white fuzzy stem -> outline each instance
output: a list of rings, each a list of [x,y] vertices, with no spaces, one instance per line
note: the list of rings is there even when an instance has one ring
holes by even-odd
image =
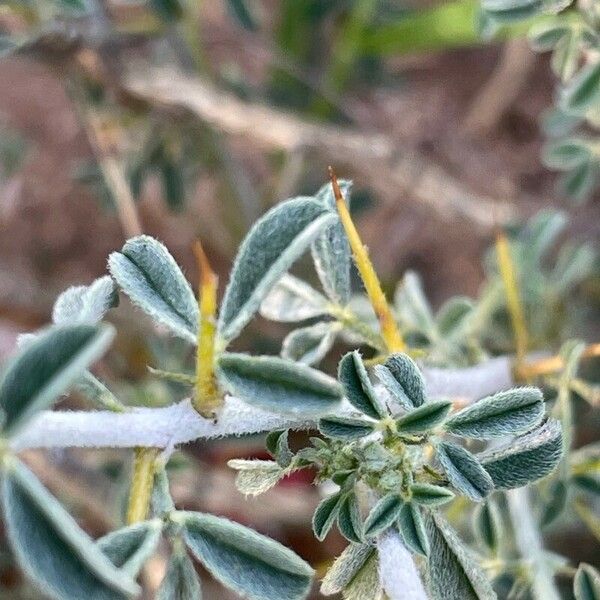
[[[560,600],[561,597],[555,584],[552,571],[544,554],[543,541],[533,515],[529,500],[529,494],[527,488],[519,488],[508,491],[507,496],[509,512],[513,527],[516,543],[522,558],[531,565],[531,585],[533,596],[536,600]]]
[[[31,448],[102,447],[132,448],[137,446],[169,448],[201,438],[206,439],[262,432],[282,428],[307,429],[316,426],[316,420],[304,417],[278,415],[250,406],[239,399],[231,396],[226,399],[225,405],[216,423],[201,417],[187,400],[162,408],[138,408],[122,413],[106,411],[44,411],[35,417],[11,443],[15,450]],[[457,396],[474,400],[494,392],[508,388],[513,384],[509,357],[500,357],[475,366],[463,369],[448,369],[424,368],[428,395],[433,396]],[[351,407],[345,402],[342,407],[342,412],[350,411]]]
[[[429,600],[423,586],[420,575],[411,554],[405,546],[399,534],[393,528],[389,528],[384,534],[380,535],[377,541],[377,546],[379,561],[379,578],[386,594],[390,600]]]

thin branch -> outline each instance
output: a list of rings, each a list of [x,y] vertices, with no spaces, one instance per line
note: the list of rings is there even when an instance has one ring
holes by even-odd
[[[169,449],[201,438],[208,439],[288,428],[299,429],[310,429],[316,426],[316,418],[301,418],[270,413],[247,404],[238,398],[228,396],[217,421],[202,418],[194,409],[188,399],[163,408],[135,408],[124,413],[116,413],[108,411],[45,411],[36,416],[12,442],[13,449],[20,450],[31,448],[100,447],[134,448],[143,446]],[[423,370],[426,381],[427,391],[430,396],[459,397],[471,402],[491,393],[509,388],[513,385],[511,357],[500,357],[466,369],[449,369],[427,368]],[[340,412],[350,412],[354,409],[345,401]]]
[[[509,203],[477,193],[415,148],[400,147],[387,135],[359,131],[309,122],[289,113],[262,105],[245,102],[229,93],[220,90],[204,79],[174,72],[148,68],[140,69],[123,82],[126,92],[151,104],[171,108],[185,108],[213,127],[228,134],[246,136],[266,148],[291,152],[311,150],[330,160],[334,156],[337,164],[347,164],[387,202],[396,204],[400,194],[405,193],[431,209],[442,218],[458,218],[467,220],[486,232],[493,230],[496,225],[506,223],[518,216],[515,207]]]

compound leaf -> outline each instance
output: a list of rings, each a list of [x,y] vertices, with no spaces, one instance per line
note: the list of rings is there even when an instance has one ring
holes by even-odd
[[[109,271],[120,287],[129,297],[131,301],[152,318],[156,322],[170,330],[173,334],[193,344],[196,344],[199,317],[197,301],[190,286],[176,262],[164,245],[150,236],[143,235],[129,239],[120,252],[114,252],[109,256],[108,263]]]
[[[323,579],[320,590],[323,595],[332,595],[342,592],[353,580],[362,568],[376,551],[374,546],[370,544],[354,544],[350,543],[342,553],[334,562]]]
[[[340,506],[340,502],[342,495],[338,492],[322,500],[317,507],[313,515],[312,522],[312,527],[316,538],[320,541],[324,539],[330,530],[338,515]]]
[[[200,582],[194,566],[192,562],[184,550],[179,550],[172,553],[168,564],[167,571],[156,594],[156,600],[201,600],[202,596]]]
[[[324,435],[330,438],[340,439],[350,441],[362,438],[370,434],[374,431],[375,423],[360,419],[356,419],[349,417],[340,417],[332,416],[320,418],[318,425],[320,432]]]
[[[403,505],[398,516],[396,523],[404,541],[410,549],[427,557],[430,551],[430,547],[424,522],[419,508],[412,503],[408,502]]]
[[[253,357],[242,354],[225,353],[218,360],[218,374],[226,389],[248,403],[265,409],[286,414],[314,414],[330,412],[336,408],[341,399],[341,390],[336,381],[315,369],[276,357],[265,356]]]
[[[425,383],[421,372],[412,359],[406,354],[399,353],[391,355],[383,365],[376,365],[375,372],[381,382],[395,399],[407,410],[411,410],[420,406],[425,403]]]
[[[235,338],[252,317],[272,287],[299,257],[322,230],[333,222],[337,216],[312,198],[300,197],[280,204],[273,208],[255,223],[242,244],[237,255],[223,300],[218,326],[219,334],[227,341]]]
[[[355,494],[352,492],[345,495],[340,502],[337,518],[338,527],[342,535],[351,542],[358,543],[362,542],[362,526],[357,499]]]
[[[94,325],[100,322],[108,311],[118,304],[118,296],[114,281],[110,276],[105,276],[96,280],[88,286],[72,286],[59,295],[53,307],[52,318],[53,323],[60,325],[89,324]]]
[[[109,533],[97,541],[97,545],[116,567],[122,569],[134,577],[138,574],[146,561],[154,552],[160,539],[162,528],[162,522],[158,519],[154,519],[128,526]]]
[[[454,499],[454,496],[453,492],[443,487],[425,483],[416,483],[411,486],[411,498],[413,502],[423,505],[433,507],[448,503]]]
[[[364,535],[367,537],[372,537],[381,533],[393,524],[397,519],[404,504],[404,501],[400,495],[396,493],[389,493],[382,497],[373,507],[369,513],[364,523]]]
[[[430,516],[426,517],[426,529],[430,543],[430,550],[428,564],[428,584],[432,598],[436,600],[496,600],[497,597],[484,573],[480,568],[476,560],[464,546],[455,532],[438,513],[432,512]]]
[[[521,487],[548,475],[560,461],[563,453],[563,444],[561,427],[559,421],[550,420],[532,432],[515,439],[490,452],[478,455],[479,460],[491,477],[497,489],[509,489]]]
[[[447,442],[440,442],[436,448],[438,458],[452,486],[462,494],[479,503],[494,490],[494,484],[490,476],[479,462],[476,457],[463,447]]]
[[[103,354],[114,337],[114,330],[111,326],[73,325],[53,327],[41,333],[27,343],[17,357],[11,362],[0,383],[0,405],[4,415],[3,429],[5,433],[11,435],[38,411],[49,407],[81,376],[86,368]]]
[[[540,422],[544,413],[543,395],[538,388],[530,387],[522,387],[500,392],[479,401],[451,416],[445,423],[445,428],[452,433],[461,436],[484,439],[494,438],[523,433]]]
[[[429,431],[441,424],[446,418],[452,407],[452,401],[448,400],[441,400],[429,402],[411,411],[402,417],[396,420],[397,430],[401,433],[421,433]]]
[[[344,390],[345,395],[349,402],[356,408],[363,413],[375,419],[379,419],[386,414],[378,399],[365,367],[362,361],[361,354],[357,351],[353,351],[346,354],[341,360],[338,367],[338,378]]]
[[[312,244],[312,254],[318,276],[327,295],[330,299],[339,305],[345,305],[350,301],[351,287],[350,279],[351,257],[351,251],[344,228],[338,218],[335,222],[325,229]],[[332,211],[336,211],[334,195],[331,184],[327,183],[317,193],[316,200]],[[341,191],[348,204],[352,185],[352,181],[340,180],[339,183]]]
[[[117,568],[86,533],[82,531],[73,519],[27,468],[15,458],[5,471],[2,486],[2,497],[8,537],[20,565],[46,595],[57,600],[71,600],[75,598],[92,598],[96,600],[121,600],[139,592],[139,587],[127,572]]]
[[[184,541],[192,553],[207,569],[222,584],[250,600],[299,600],[305,598],[310,588],[313,572],[311,567],[290,550],[277,542],[228,519],[200,513],[181,512],[176,514],[176,520],[182,522]]]
[[[283,322],[297,322],[328,314],[328,301],[324,296],[307,283],[287,273],[278,280],[263,300],[260,306],[260,314],[267,319]]]

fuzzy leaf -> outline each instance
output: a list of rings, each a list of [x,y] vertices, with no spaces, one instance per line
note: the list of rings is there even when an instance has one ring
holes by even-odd
[[[461,296],[456,296],[445,302],[440,308],[436,316],[437,327],[442,336],[448,336],[453,334],[465,321],[472,312],[474,307],[473,301],[469,298]]]
[[[405,327],[420,333],[429,334],[435,329],[435,323],[431,308],[427,299],[424,293],[419,275],[412,271],[407,271],[404,276],[402,281],[397,288],[394,297],[394,305],[400,320]]]
[[[500,513],[494,501],[490,497],[486,502],[481,504],[476,507],[473,515],[473,528],[477,539],[486,549],[496,555],[498,550],[502,534],[502,523]]]
[[[396,421],[397,428],[399,433],[421,433],[429,431],[435,428],[445,420],[452,407],[452,401],[448,400],[441,400],[439,401],[431,401],[413,410]]]
[[[108,310],[118,305],[118,294],[113,280],[107,275],[96,280],[88,286],[72,286],[59,295],[53,307],[52,320],[54,324],[65,325],[84,324],[95,325],[103,319]]]
[[[328,314],[328,299],[307,283],[289,274],[285,274],[274,285],[260,305],[260,312],[263,317],[271,320],[283,322],[297,322]]]
[[[561,99],[561,104],[564,109],[574,113],[583,115],[594,106],[597,106],[600,99],[600,61],[591,61],[588,65],[584,66],[580,71],[569,83],[564,89]]]
[[[568,482],[558,479],[551,482],[548,492],[548,500],[543,504],[540,519],[539,519],[541,527],[546,527],[554,522],[563,512],[567,505],[568,491]]]
[[[338,515],[340,506],[341,494],[338,492],[322,500],[317,507],[313,515],[312,522],[313,531],[317,540],[322,541],[326,536],[330,530]]]
[[[386,414],[378,399],[359,352],[354,351],[346,354],[341,360],[338,367],[338,378],[343,387],[345,395],[350,403],[361,412],[375,419],[379,419]]]
[[[379,579],[378,568],[378,560],[377,553],[373,553],[366,561],[343,592],[343,600],[383,600],[382,589]]]
[[[482,6],[486,13],[496,21],[509,23],[526,19],[535,15],[543,8],[543,0],[482,0]]]
[[[236,488],[243,494],[256,496],[265,492],[274,487],[285,474],[285,472],[278,463],[273,461],[233,459],[228,462],[228,466],[238,472],[235,482]]]
[[[253,357],[242,354],[227,353],[221,356],[218,363],[218,373],[226,389],[248,403],[264,409],[287,414],[316,414],[334,411],[341,399],[341,389],[335,380],[314,369],[275,357]]]
[[[430,484],[422,483],[416,483],[411,486],[412,501],[418,504],[433,507],[448,503],[454,499],[454,494],[446,488]]]
[[[164,245],[151,237],[143,235],[128,240],[120,252],[114,252],[109,256],[108,263],[109,271],[120,287],[129,297],[131,301],[152,318],[156,322],[165,327],[175,335],[195,345],[197,336],[199,317],[197,301],[190,286],[176,262]]]
[[[288,334],[284,340],[282,345],[281,356],[286,359],[308,365],[317,364],[322,360],[332,347],[340,327],[336,322],[321,322],[313,325],[295,330]]]
[[[445,428],[452,433],[462,436],[483,439],[488,439],[523,433],[539,423],[543,417],[544,411],[543,395],[538,388],[530,387],[523,387],[500,392],[479,401],[465,408],[452,416],[446,421]]]
[[[288,440],[289,436],[289,430],[284,430],[282,431],[274,431],[269,433],[266,438],[266,445],[267,449],[272,455],[281,467],[288,467],[291,463],[294,455],[289,446]]]
[[[475,456],[463,447],[447,442],[440,442],[436,448],[438,458],[452,486],[462,494],[474,501],[480,502],[494,490],[494,484],[488,473],[481,465]]]
[[[351,261],[351,251],[344,228],[339,219],[328,227],[323,232],[312,244],[312,254],[316,270],[327,296],[336,303],[343,306],[349,302],[351,291],[350,273]],[[332,211],[336,211],[335,200],[331,184],[327,182],[319,191],[316,197],[317,201]],[[353,182],[340,179],[339,183],[341,191],[348,205]]]
[[[375,423],[360,419],[356,419],[348,417],[340,417],[333,416],[329,417],[320,418],[318,426],[321,433],[329,438],[340,439],[349,441],[359,439],[368,435],[374,431]]]
[[[364,523],[364,535],[367,537],[372,537],[380,534],[394,523],[398,517],[404,504],[402,497],[396,493],[389,493],[381,498],[373,507],[369,513]]]
[[[419,508],[410,502],[403,505],[397,519],[396,523],[406,545],[415,552],[427,556],[430,550],[429,542],[425,528],[424,522]]]
[[[581,563],[578,568],[574,580],[574,592],[576,600],[600,600],[600,574],[595,568],[590,565],[585,563]]]
[[[97,545],[116,567],[122,569],[133,577],[137,576],[146,561],[154,552],[160,539],[162,528],[162,522],[158,519],[154,519],[128,526],[109,533],[97,541]]]
[[[322,582],[320,590],[321,594],[326,595],[333,595],[341,592],[349,585],[372,555],[375,553],[375,547],[369,544],[349,544],[346,548],[329,569]]]
[[[477,456],[479,460],[491,477],[497,489],[509,489],[521,487],[548,475],[560,461],[563,453],[563,443],[560,423],[555,420],[551,420],[530,433],[515,439],[492,451]]]
[[[176,517],[184,527],[184,540],[190,550],[212,575],[224,585],[239,594],[252,600],[280,600],[284,598],[291,600],[302,599],[308,595],[313,575],[313,569],[289,549],[278,543],[243,526],[223,518],[201,513],[179,512]]]
[[[116,568],[87,534],[81,530],[73,519],[25,466],[15,459],[5,471],[2,486],[2,496],[7,534],[20,566],[34,580],[45,595],[58,600],[72,600],[76,598],[92,598],[96,600],[121,600],[139,592],[139,588],[127,572]]]
[[[428,585],[432,600],[496,600],[497,597],[484,573],[480,568],[476,560],[463,545],[456,533],[445,521],[441,515],[434,512],[426,518],[426,528],[430,544],[430,551],[428,565]]]
[[[334,222],[336,216],[325,207],[312,199],[301,197],[281,203],[269,211],[255,223],[242,244],[237,255],[223,300],[218,326],[219,334],[227,341],[235,338],[252,317],[272,287],[300,256],[308,246],[326,227]]]
[[[43,332],[29,342],[8,367],[0,383],[0,405],[4,415],[3,431],[7,434],[11,435],[37,412],[49,407],[80,377],[86,368],[103,354],[114,337],[114,329],[110,326],[73,325],[53,327]]]
[[[375,368],[375,372],[381,382],[395,399],[407,410],[411,410],[420,406],[425,403],[425,383],[421,372],[412,359],[405,354],[393,354],[387,360],[384,365],[379,365]]]
[[[340,502],[337,519],[338,527],[342,535],[351,542],[358,543],[362,542],[362,526],[358,504],[355,494],[352,492],[345,495]]]
[[[156,600],[201,600],[202,596],[200,582],[192,561],[184,551],[175,551],[171,556],[168,564],[167,571],[156,594]]]
[[[566,170],[572,169],[589,160],[592,152],[592,148],[589,141],[581,138],[567,138],[546,146],[542,158],[545,165],[551,168]]]

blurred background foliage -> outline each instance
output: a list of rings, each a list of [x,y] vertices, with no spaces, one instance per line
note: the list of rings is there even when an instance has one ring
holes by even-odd
[[[128,237],[143,230],[165,241],[196,282],[191,243],[200,237],[224,285],[237,245],[253,221],[274,203],[294,195],[316,193],[331,162],[344,177],[354,180],[352,211],[391,299],[396,289],[396,314],[415,347],[429,350],[440,362],[462,364],[514,350],[493,251],[488,251],[498,226],[508,227],[522,283],[526,316],[534,348],[554,348],[575,337],[596,343],[600,337],[598,259],[592,248],[600,230],[598,201],[600,88],[599,13],[597,1],[540,0],[287,0],[26,0],[0,3],[0,237],[0,355],[10,354],[17,333],[47,322],[54,297],[69,284],[86,283],[105,272],[105,257]],[[344,544],[333,534],[321,545],[315,544],[307,525],[318,498],[303,474],[287,479],[258,501],[243,501],[224,465],[229,457],[260,456],[263,439],[247,438],[191,446],[174,474],[174,495],[182,506],[227,514],[293,546],[314,565],[325,567]],[[88,530],[98,536],[119,521],[130,474],[120,455],[68,451],[55,456],[30,456],[51,489],[71,505]],[[177,371],[189,351],[129,317],[126,303],[115,315],[121,332],[116,349],[100,368],[113,389],[129,404],[164,404],[184,395],[185,388],[147,375],[147,363]],[[590,450],[573,463],[578,492],[558,521],[550,517],[555,507],[539,504],[549,527],[551,547],[575,561],[597,559],[598,459]],[[587,361],[575,392],[576,448],[598,439],[598,394],[592,383],[600,379],[597,362]],[[452,346],[446,343],[439,309],[457,293],[487,316],[476,347],[463,337]],[[276,354],[289,326],[260,319],[243,334],[241,348]],[[3,551],[0,576],[5,598],[34,598]],[[313,284],[316,280],[307,259],[294,270]],[[566,497],[555,490],[540,489],[541,498]],[[322,363],[332,370],[338,352]],[[157,583],[148,570],[148,590]]]

